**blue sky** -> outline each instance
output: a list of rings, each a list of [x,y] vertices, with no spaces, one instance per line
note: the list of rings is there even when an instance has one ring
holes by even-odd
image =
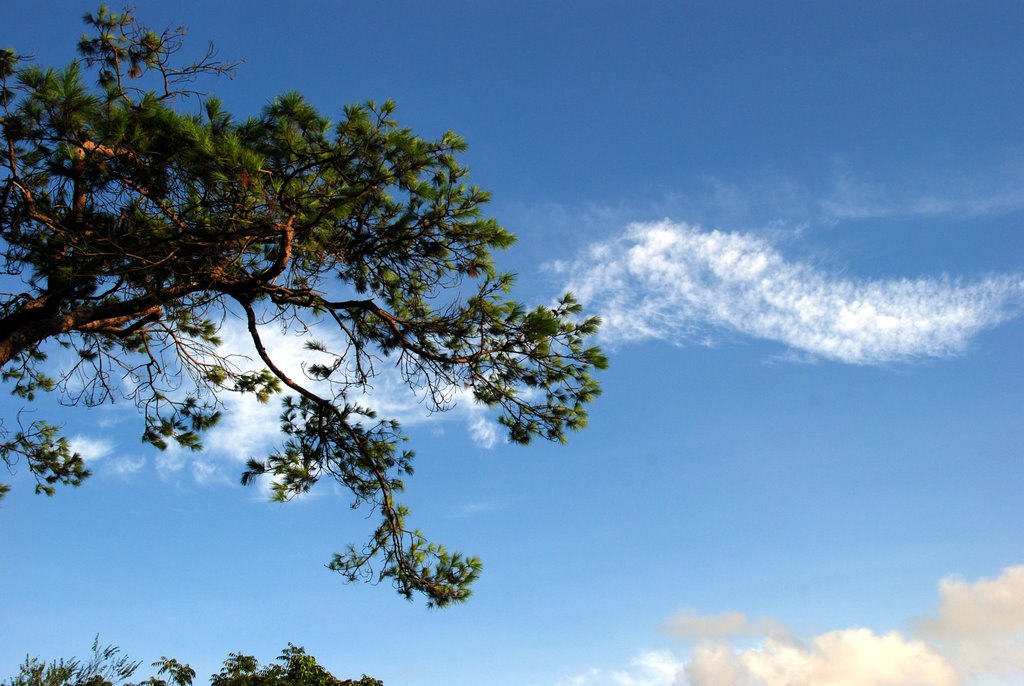
[[[520,238],[498,263],[519,274],[518,296],[544,303],[570,287],[607,321],[601,339],[612,360],[588,428],[563,445],[508,446],[480,411],[464,403],[446,417],[429,417],[400,389],[381,384],[375,402],[404,421],[418,457],[406,499],[418,524],[434,538],[484,559],[484,573],[469,604],[441,612],[406,603],[386,588],[342,585],[322,564],[372,526],[329,486],[300,502],[276,506],[236,483],[244,459],[273,443],[275,412],[230,399],[231,417],[209,437],[204,454],[155,453],[142,445],[132,406],[52,410],[91,459],[95,476],[80,489],[37,498],[22,470],[0,509],[0,674],[11,675],[26,652],[51,657],[85,653],[95,633],[148,663],[166,654],[190,662],[204,678],[233,650],[271,660],[289,641],[304,646],[338,676],[374,675],[390,686],[473,684],[545,686],[819,686],[1006,684],[1024,681],[1024,355],[1024,132],[1024,6],[1017,2],[591,2],[533,3],[159,2],[138,1],[138,15],[154,26],[186,24],[197,50],[213,39],[224,58],[246,60],[236,78],[212,86],[232,112],[249,115],[281,91],[299,90],[328,115],[358,100],[393,98],[398,120],[426,136],[453,129],[468,139],[473,179],[494,194],[489,211]],[[88,3],[13,0],[6,12],[0,42],[49,65],[69,61]],[[21,407],[8,397],[5,416]]]

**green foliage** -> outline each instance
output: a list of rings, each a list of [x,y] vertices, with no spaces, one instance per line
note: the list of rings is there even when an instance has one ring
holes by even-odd
[[[211,678],[210,686],[383,686],[383,682],[364,675],[359,680],[339,679],[320,666],[313,657],[305,653],[303,648],[289,644],[279,657],[277,663],[267,665],[261,667],[256,659],[250,656],[232,653],[224,663],[222,670]]]
[[[92,645],[92,656],[87,660],[83,661],[76,658],[55,660],[48,663],[42,661],[38,658],[27,657],[20,667],[18,675],[0,682],[0,686],[118,686],[125,683],[134,673],[140,664],[119,653],[120,649],[110,645],[101,647],[97,636]]]
[[[152,663],[152,666],[159,667],[157,675],[141,683],[151,686],[169,686],[169,683],[178,686],[191,686],[195,676],[195,670],[191,668],[188,664],[181,663],[175,659],[168,658],[164,656],[159,661]],[[158,678],[166,675],[167,678]]]
[[[60,484],[78,486],[90,475],[81,456],[72,450],[67,439],[59,434],[59,427],[38,419],[28,427],[23,427],[14,433],[6,432],[2,434],[10,440],[0,441],[0,451],[9,465],[15,464],[19,456],[26,458],[29,471],[36,479],[36,492],[51,496],[55,494],[56,486]],[[4,485],[0,490],[0,498],[9,488]]]
[[[514,277],[496,270],[492,252],[510,247],[515,237],[482,211],[489,194],[468,182],[468,170],[458,161],[466,143],[452,132],[425,139],[396,123],[394,102],[348,105],[339,121],[329,121],[296,92],[277,96],[256,116],[237,121],[216,99],[194,90],[197,79],[234,70],[208,53],[193,63],[179,63],[183,31],[153,32],[131,14],[102,9],[84,18],[92,33],[79,43],[80,59],[59,70],[26,63],[11,49],[0,52],[0,125],[5,153],[0,158],[0,285],[0,369],[12,392],[29,404],[40,391],[62,393],[62,401],[93,406],[124,398],[136,403],[144,417],[143,439],[156,447],[202,448],[202,434],[219,421],[223,393],[250,394],[263,403],[283,393],[282,446],[265,456],[254,456],[242,478],[246,484],[265,474],[278,501],[306,493],[324,476],[350,489],[356,506],[374,507],[380,519],[368,542],[335,557],[330,566],[345,578],[391,583],[405,598],[421,592],[435,606],[466,599],[480,561],[447,550],[406,525],[407,510],[395,502],[414,458],[396,421],[378,418],[359,402],[380,372],[394,368],[433,411],[447,410],[459,388],[493,409],[513,442],[525,444],[537,437],[560,442],[587,423],[586,407],[600,391],[591,373],[608,362],[589,342],[599,326],[569,294],[551,306],[529,308],[509,297]],[[10,466],[23,455],[44,493],[60,482],[76,485],[89,473],[52,424],[37,421],[24,431],[0,427],[0,455]],[[304,379],[289,376],[263,343],[267,326],[321,337],[308,340]],[[257,357],[257,370],[223,345],[221,326],[242,320]],[[55,371],[46,357],[54,345],[71,354],[71,366]]]
[[[16,676],[0,681],[1,686],[192,686],[196,673],[189,665],[165,656],[151,665],[158,668],[156,675],[133,684],[129,682],[141,663],[132,661],[120,654],[120,649],[112,646],[100,647],[97,638],[92,647],[93,654],[88,661],[59,659],[46,663],[37,658],[27,657]],[[226,659],[220,672],[210,677],[210,686],[383,686],[383,682],[364,675],[359,680],[339,679],[328,672],[300,647],[289,644],[275,663],[261,666],[254,657],[233,653]]]

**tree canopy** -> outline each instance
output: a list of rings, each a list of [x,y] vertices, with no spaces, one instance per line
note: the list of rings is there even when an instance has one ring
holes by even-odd
[[[156,675],[134,683],[130,681],[142,663],[124,656],[117,646],[101,646],[97,637],[92,644],[92,654],[88,659],[62,658],[46,662],[36,657],[27,657],[20,667],[18,674],[0,682],[0,686],[192,686],[196,675],[191,666],[172,658],[164,657],[151,665],[158,668]],[[384,686],[382,681],[364,675],[359,679],[339,679],[330,673],[302,648],[289,644],[275,662],[261,666],[255,657],[231,652],[219,672],[210,677],[210,686]]]
[[[515,237],[482,211],[489,194],[467,182],[468,169],[458,160],[466,145],[454,132],[424,139],[394,121],[394,103],[349,105],[333,123],[295,92],[276,97],[256,116],[236,120],[216,98],[198,91],[198,79],[233,72],[237,65],[220,61],[212,49],[195,61],[183,61],[184,30],[149,30],[129,11],[118,14],[103,7],[83,19],[92,32],[78,43],[79,58],[63,68],[44,68],[8,49],[0,52],[0,252],[0,370],[11,391],[28,406],[40,391],[58,392],[64,402],[93,406],[127,398],[140,408],[143,440],[162,449],[173,443],[200,451],[202,434],[222,417],[224,393],[252,394],[263,403],[280,394],[282,439],[275,451],[251,458],[241,481],[269,476],[274,499],[286,500],[308,491],[322,478],[334,479],[350,491],[356,505],[375,507],[380,523],[367,539],[336,554],[328,566],[351,580],[389,581],[406,598],[421,592],[434,606],[464,600],[481,567],[478,559],[449,551],[406,523],[408,510],[395,500],[414,458],[396,419],[375,416],[364,396],[381,373],[395,370],[431,410],[449,410],[458,391],[494,409],[511,442],[526,444],[536,437],[560,441],[587,422],[586,405],[600,392],[591,372],[606,366],[606,357],[588,342],[599,326],[569,293],[552,304],[529,308],[509,297],[514,276],[497,270],[491,253],[511,245]],[[10,468],[22,461],[43,493],[82,482],[90,472],[55,423],[19,414],[0,426],[0,455]],[[309,356],[301,374],[289,373],[265,343],[270,327],[304,333]],[[233,321],[248,334],[256,367],[224,345],[219,335]]]

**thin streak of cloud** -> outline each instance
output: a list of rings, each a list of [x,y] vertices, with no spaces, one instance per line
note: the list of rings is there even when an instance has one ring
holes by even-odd
[[[753,622],[740,612],[729,612],[713,615],[702,615],[691,609],[683,609],[666,622],[664,629],[667,633],[683,641],[734,639],[744,637],[766,637],[787,635],[786,630],[775,621],[768,619],[761,619]]]
[[[708,175],[696,177],[680,187],[654,187],[642,197],[613,198],[599,203],[571,203],[509,204],[502,212],[511,225],[543,227],[579,245],[592,236],[650,217],[686,217],[694,223],[745,231],[755,227],[773,227],[791,234],[803,232],[808,226],[829,226],[881,219],[895,221],[928,219],[938,221],[1002,217],[1024,212],[1024,165],[1016,160],[988,169],[943,169],[939,163],[922,168],[891,171],[881,178],[851,167],[844,159],[838,157],[808,180],[769,167],[737,178]]]
[[[1017,316],[1024,296],[1024,276],[1017,274],[994,275],[968,284],[952,278],[872,280],[840,277],[825,273],[810,264],[788,260],[768,241],[750,233],[707,231],[695,226],[668,221],[631,224],[623,236],[592,246],[579,260],[562,266],[572,290],[604,319],[603,337],[611,344],[657,339],[682,344],[706,340],[717,333],[730,332],[773,341],[814,356],[855,364],[878,364],[924,357],[945,357],[962,353],[978,333]]]
[[[502,508],[500,503],[493,501],[474,501],[454,507],[450,515],[452,518],[461,519],[497,511]]]
[[[980,217],[1006,215],[1024,210],[1024,176],[1020,167],[1007,167],[985,177],[972,175],[933,179],[930,186],[913,188],[897,182],[878,183],[849,172],[841,167],[835,174],[830,192],[819,202],[823,219],[852,220],[883,218],[918,217],[936,218],[943,217]]]

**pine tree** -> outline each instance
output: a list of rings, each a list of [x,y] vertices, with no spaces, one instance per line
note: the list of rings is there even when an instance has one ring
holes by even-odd
[[[125,396],[141,409],[144,440],[161,449],[173,443],[199,451],[202,433],[220,420],[223,393],[251,394],[263,402],[282,395],[281,446],[270,454],[250,460],[242,483],[269,474],[275,499],[288,500],[328,476],[350,490],[357,504],[375,507],[381,518],[369,541],[337,554],[329,566],[349,579],[387,580],[406,598],[419,591],[435,606],[466,599],[480,561],[447,550],[406,525],[407,509],[395,501],[414,458],[395,419],[377,417],[360,399],[384,367],[395,367],[432,410],[448,410],[457,389],[496,410],[511,442],[525,444],[535,437],[560,441],[587,422],[586,406],[600,391],[590,373],[607,365],[602,352],[586,343],[598,327],[569,293],[552,305],[528,308],[509,297],[514,277],[496,270],[491,253],[511,245],[515,237],[482,212],[489,194],[467,182],[467,169],[458,160],[466,144],[451,131],[432,141],[396,123],[394,103],[351,105],[334,124],[295,92],[278,96],[257,116],[236,121],[217,100],[196,90],[197,78],[231,73],[237,66],[217,60],[212,49],[196,62],[178,64],[184,30],[152,31],[129,11],[118,15],[103,7],[84,18],[93,33],[78,44],[80,58],[62,69],[44,68],[0,50],[0,125],[3,137],[0,185],[0,247],[4,259],[0,308],[0,370],[14,393],[29,404],[40,390],[62,393],[66,402],[97,406]],[[61,484],[79,485],[89,472],[56,425],[40,419],[27,425],[0,426],[0,454],[9,466],[22,459],[45,494]],[[334,347],[309,335],[304,379],[286,373],[264,344],[268,326],[302,332],[329,327]],[[241,368],[218,335],[231,317],[243,322],[261,368]],[[74,352],[74,365],[55,373],[45,361],[54,344]]]

